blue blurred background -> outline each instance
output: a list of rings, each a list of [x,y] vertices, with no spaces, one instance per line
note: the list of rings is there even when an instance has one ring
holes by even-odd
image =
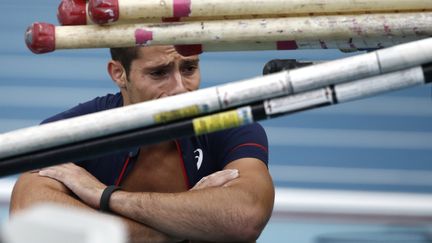
[[[432,190],[432,103],[430,86],[423,86],[390,93],[372,98],[317,110],[303,112],[261,123],[267,131],[270,144],[270,168],[275,184],[279,188],[328,189],[364,191],[386,191],[430,194]],[[59,1],[45,0],[28,1],[18,0],[2,0],[0,4],[0,82],[0,133],[37,124],[43,119],[96,96],[118,92],[106,72],[106,63],[109,57],[107,49],[77,50],[62,50],[42,55],[32,54],[24,44],[24,33],[28,25],[37,21],[57,24],[56,13]],[[330,60],[359,53],[346,54],[336,50],[301,50],[295,51],[281,51],[206,53],[201,56],[202,88],[261,75],[264,64],[273,58],[289,58],[303,60]],[[430,230],[429,225],[419,224],[409,226],[356,223],[346,224],[315,221],[295,221],[285,218],[273,218],[260,239],[261,242],[291,242],[308,243],[316,242],[319,235],[342,232],[372,232],[386,230],[410,230],[422,232]],[[1,186],[0,191],[10,192],[8,184],[17,177],[0,178]],[[7,219],[7,203],[4,199],[0,204],[0,222]]]

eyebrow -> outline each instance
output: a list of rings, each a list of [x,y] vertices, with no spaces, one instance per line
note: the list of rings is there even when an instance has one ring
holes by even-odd
[[[198,65],[199,61],[199,59],[197,58],[195,59],[187,59],[181,62],[181,65],[186,65],[184,64],[193,65]]]
[[[144,70],[151,70],[164,69],[169,68],[173,66],[173,63],[171,62],[167,64],[162,64],[153,66],[145,67]]]
[[[169,62],[171,63],[157,65],[153,66],[150,66],[143,69],[145,70],[151,70],[164,69],[169,68],[173,66],[174,62]],[[199,58],[195,58],[191,59],[185,59],[181,61],[180,66],[187,65],[198,65],[199,61]]]

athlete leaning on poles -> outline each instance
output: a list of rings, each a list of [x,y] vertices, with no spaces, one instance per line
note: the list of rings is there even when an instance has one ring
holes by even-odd
[[[200,241],[256,241],[269,219],[272,211],[274,200],[274,188],[267,168],[268,156],[266,134],[258,123],[247,126],[195,137],[181,139],[139,148],[132,148],[127,152],[107,155],[93,160],[66,164],[43,169],[38,172],[26,173],[21,176],[14,187],[11,202],[11,214],[40,202],[56,202],[72,206],[96,210],[102,209],[122,218],[128,224],[130,242],[195,240]],[[113,59],[108,64],[108,72],[120,89],[120,93],[96,98],[48,119],[44,123],[182,93],[198,89],[200,83],[199,60],[198,56],[184,57],[178,54],[172,46],[155,46],[153,47],[136,47],[111,50]]]

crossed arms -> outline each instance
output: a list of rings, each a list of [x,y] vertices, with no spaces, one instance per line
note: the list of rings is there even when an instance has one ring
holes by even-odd
[[[110,201],[110,207],[116,217],[120,217],[128,225],[131,242],[161,241],[160,242],[186,239],[212,241],[255,241],[258,237],[269,219],[272,211],[274,199],[274,190],[271,178],[264,163],[257,159],[251,158],[242,158],[229,163],[223,170],[207,177],[188,191],[179,193],[166,193],[144,192],[134,193],[123,191],[117,191],[112,194]],[[71,164],[67,164],[42,170],[38,173],[27,173],[21,176],[14,188],[11,201],[11,214],[36,203],[50,201],[72,206],[94,210],[98,209],[100,197],[105,186],[82,168]]]

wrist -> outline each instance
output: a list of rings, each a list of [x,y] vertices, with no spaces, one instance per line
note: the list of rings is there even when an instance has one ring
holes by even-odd
[[[105,188],[102,193],[99,204],[99,210],[103,212],[111,212],[109,203],[112,193],[113,193],[118,190],[121,190],[121,187],[113,185],[112,185]]]

